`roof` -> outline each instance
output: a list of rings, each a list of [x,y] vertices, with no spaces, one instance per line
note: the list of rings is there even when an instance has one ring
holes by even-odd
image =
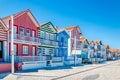
[[[106,47],[104,48],[109,48],[109,45],[107,44],[103,45]]]
[[[65,30],[72,30],[77,26],[69,26],[71,27],[66,27]]]
[[[60,32],[66,29],[64,28],[58,28],[57,26],[56,30],[57,28],[57,32]]]
[[[86,39],[87,38],[80,38],[80,42],[84,42]]]
[[[78,26],[68,26],[70,27],[66,27],[65,30],[70,31],[76,28],[77,28],[80,34],[82,34]]]
[[[57,32],[57,30],[53,24],[51,23],[53,22],[47,22],[43,24],[39,24],[40,27],[43,27],[45,25],[51,25],[50,28],[52,25],[52,30],[53,28],[54,32]]]
[[[35,17],[34,17],[29,9],[16,13],[3,18],[1,19],[4,21],[8,19],[11,19],[11,16],[13,15],[14,19],[24,14],[25,13],[29,13],[27,14],[31,16],[30,17],[37,27],[39,27],[39,24]]]
[[[97,44],[101,42],[101,40],[93,40],[94,44]]]
[[[89,41],[85,38],[81,37],[83,38],[80,38],[80,43],[84,42],[86,40],[89,45]]]
[[[110,48],[109,51],[112,52],[118,52],[120,50],[115,48]]]

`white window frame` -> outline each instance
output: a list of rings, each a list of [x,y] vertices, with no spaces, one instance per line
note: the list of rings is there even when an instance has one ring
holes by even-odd
[[[30,37],[30,31],[28,28],[26,31],[26,36]],[[29,32],[29,33],[27,32],[28,30]]]
[[[25,28],[19,28],[22,29],[23,29],[22,33],[21,30],[20,31],[20,35],[24,35],[24,29]]]
[[[32,47],[32,55],[35,56],[35,47]]]
[[[23,54],[28,54],[28,46],[23,46]]]
[[[44,35],[44,31],[40,31],[40,38],[44,38],[45,34]]]
[[[46,33],[46,39],[49,40],[49,33]]]

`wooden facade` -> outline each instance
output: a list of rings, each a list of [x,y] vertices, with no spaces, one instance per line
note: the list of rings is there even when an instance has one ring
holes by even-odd
[[[13,30],[14,36],[14,55],[17,56],[33,56],[37,55],[37,45],[33,43],[36,39],[38,37],[37,32],[38,34],[37,29],[39,26],[36,20],[30,11],[31,10],[24,10],[26,11],[22,11],[13,15],[14,27],[13,25],[14,32]],[[9,17],[6,17],[2,19],[10,30],[11,30],[11,16],[7,16]],[[11,47],[10,35],[11,37],[11,33],[10,31],[8,36],[9,38],[9,54],[11,50],[10,45]],[[34,47],[34,51],[33,53],[33,49]],[[26,49],[23,49],[24,48]]]
[[[53,24],[51,22],[47,22],[47,23],[40,25],[40,27],[38,29],[38,38],[40,39],[41,43],[42,44],[38,46],[38,51],[39,55],[45,56],[49,57],[50,60],[50,57],[55,55],[56,51],[57,46],[58,48],[58,43],[56,39],[57,38],[56,33],[57,35],[57,31]]]

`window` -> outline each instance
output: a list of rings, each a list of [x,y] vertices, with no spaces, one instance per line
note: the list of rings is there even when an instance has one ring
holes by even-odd
[[[2,42],[0,42],[0,52],[2,49]]]
[[[14,45],[14,55],[18,54],[17,53],[17,45]]]
[[[35,47],[33,47],[32,50],[32,55],[35,56]]]
[[[14,26],[13,29],[14,32],[12,33],[16,34],[17,32],[17,26]]]
[[[57,41],[59,41],[59,36],[57,36]]]
[[[44,38],[44,32],[42,31],[40,31],[40,38]]]
[[[30,30],[26,30],[26,36],[28,36],[29,38],[30,34]]]
[[[24,28],[20,28],[20,34],[23,35],[24,35]]]
[[[35,37],[35,31],[32,31],[32,37]]]
[[[50,34],[50,40],[54,40],[54,35],[52,34]]]
[[[23,54],[28,54],[28,46],[23,46]]]
[[[49,39],[49,33],[46,33],[46,39],[50,40]]]
[[[42,55],[42,48],[39,48],[38,50],[38,54],[41,55]]]
[[[56,40],[56,34],[54,34],[54,36],[53,40]]]

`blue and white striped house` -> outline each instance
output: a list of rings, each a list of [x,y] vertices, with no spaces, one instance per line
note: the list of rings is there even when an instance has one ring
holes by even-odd
[[[61,28],[57,28],[58,33],[57,34],[58,45],[59,47],[58,46],[56,56],[59,57],[64,57],[64,60],[66,60],[68,56],[68,43],[69,35],[65,30]]]

